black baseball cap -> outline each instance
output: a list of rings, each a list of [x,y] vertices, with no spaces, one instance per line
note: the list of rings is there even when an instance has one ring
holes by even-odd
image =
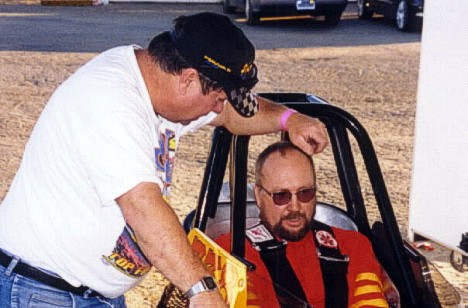
[[[258,83],[257,68],[254,62],[255,58],[255,49],[242,30],[235,26],[227,16],[209,12],[204,12],[191,15],[177,17],[174,29],[170,33],[172,41],[180,55],[195,69],[221,86],[227,95],[229,101],[240,114],[245,117],[252,117],[258,110],[258,102],[255,95],[249,91]]]

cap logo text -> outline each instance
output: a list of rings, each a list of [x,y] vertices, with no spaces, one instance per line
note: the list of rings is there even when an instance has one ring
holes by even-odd
[[[204,59],[212,65],[229,73],[231,73],[232,70],[229,68],[219,63],[213,59],[206,55],[205,54]]]
[[[245,63],[240,72],[241,74],[245,74],[249,73],[252,69],[253,65],[248,63]]]

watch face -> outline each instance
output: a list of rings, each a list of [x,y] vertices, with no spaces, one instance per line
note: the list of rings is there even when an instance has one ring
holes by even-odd
[[[203,279],[206,286],[209,290],[213,290],[217,288],[217,286],[215,280],[211,277],[204,277]]]

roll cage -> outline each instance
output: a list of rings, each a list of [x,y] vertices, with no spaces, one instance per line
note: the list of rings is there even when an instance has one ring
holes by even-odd
[[[399,292],[401,307],[442,307],[435,292],[426,259],[402,238],[373,145],[367,132],[357,119],[343,109],[331,105],[315,95],[303,93],[263,93],[259,95],[285,105],[307,115],[318,118],[325,124],[329,137],[345,207],[344,213],[353,221],[359,232],[369,238],[378,259]],[[247,215],[248,195],[247,171],[249,136],[233,135],[221,126],[214,130],[209,154],[196,210],[189,215],[184,223],[186,229],[193,227],[205,232],[209,220],[215,219],[220,203],[220,194],[223,187],[223,180],[228,164],[230,171],[230,196],[228,201],[230,208],[231,254],[249,266],[249,262],[244,258],[245,250],[245,234]],[[359,177],[349,136],[353,136],[359,148],[382,220],[370,225],[360,185]]]

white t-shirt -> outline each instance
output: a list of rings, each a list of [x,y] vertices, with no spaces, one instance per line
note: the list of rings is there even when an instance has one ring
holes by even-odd
[[[211,113],[185,126],[169,122],[154,113],[148,92],[138,66],[134,52],[139,46],[124,46],[109,50],[101,54],[82,67],[59,87],[48,102],[37,123],[27,144],[21,165],[0,208],[0,247],[18,256],[31,265],[54,272],[75,286],[85,285],[108,297],[117,297],[138,283],[149,270],[151,266],[137,246],[115,199],[142,182],[156,182],[166,196],[169,192],[175,153],[180,136],[212,121],[217,114]]]

